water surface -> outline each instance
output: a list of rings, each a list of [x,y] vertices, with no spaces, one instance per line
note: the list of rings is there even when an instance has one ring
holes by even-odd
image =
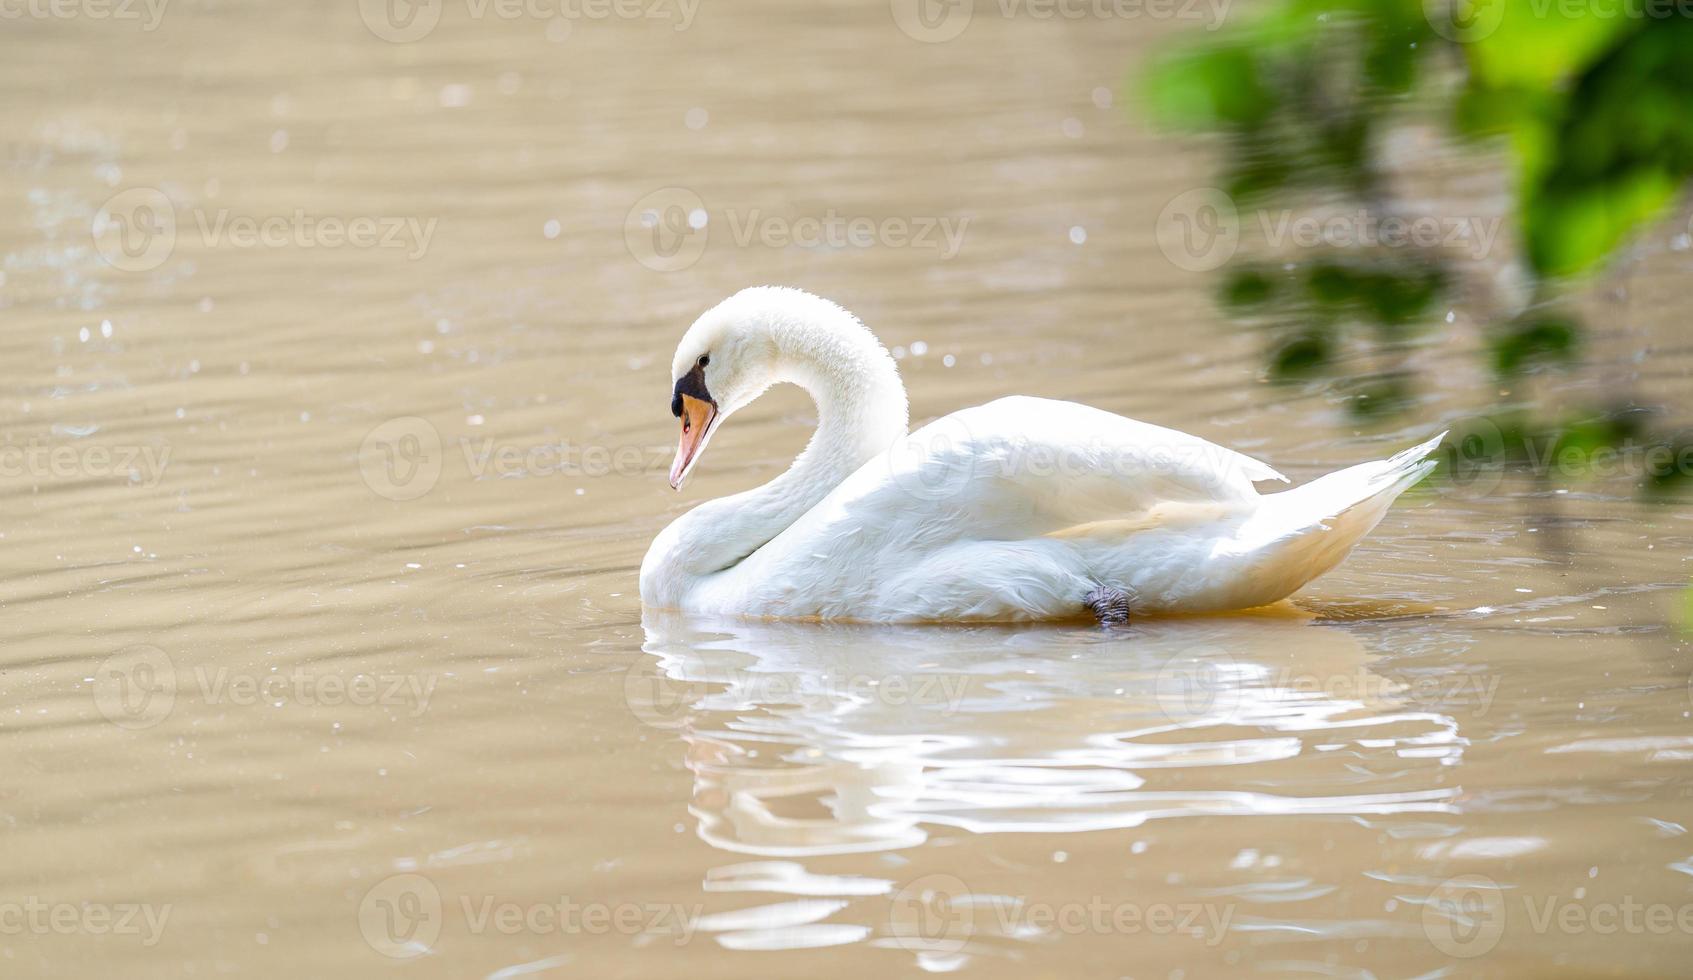
[[[1118,634],[1078,628],[924,630],[695,622],[641,612],[634,573],[650,536],[692,503],[771,478],[803,443],[813,418],[803,395],[781,390],[734,419],[680,497],[663,480],[674,438],[666,374],[675,339],[700,309],[749,283],[789,283],[835,297],[897,349],[917,419],[1014,392],[1071,398],[1200,434],[1256,455],[1300,480],[1405,446],[1474,409],[1480,384],[1464,342],[1415,349],[1432,387],[1405,423],[1359,431],[1326,392],[1261,384],[1259,339],[1217,317],[1209,278],[1168,261],[1153,231],[1165,203],[1204,181],[1206,152],[1147,133],[1122,79],[1186,22],[977,16],[957,39],[927,44],[899,32],[886,4],[705,3],[691,19],[508,19],[447,3],[429,35],[404,44],[376,37],[353,2],[180,2],[156,23],[27,17],[6,22],[0,369],[7,471],[0,478],[0,690],[0,961],[6,976],[779,976],[954,971],[977,976],[1194,976],[1249,971],[1341,976],[1679,974],[1693,951],[1693,731],[1682,617],[1693,533],[1686,509],[1638,504],[1627,477],[1563,487],[1512,478],[1414,490],[1345,566],[1301,594],[1302,613],[1139,623]],[[1661,228],[1593,291],[1595,381],[1685,403],[1692,357],[1682,332],[1690,259]],[[860,219],[877,227],[872,244],[791,242],[797,222]],[[177,224],[165,255],[118,221],[163,198]],[[664,224],[698,209],[709,232]],[[379,240],[347,243],[361,218]]]

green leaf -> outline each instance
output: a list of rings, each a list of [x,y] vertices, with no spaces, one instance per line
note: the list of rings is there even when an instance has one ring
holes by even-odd
[[[1592,3],[1562,3],[1557,0],[1467,0],[1477,21],[1477,37],[1465,45],[1474,80],[1480,87],[1495,89],[1524,88],[1534,90],[1552,89],[1585,67],[1623,35],[1639,27],[1640,20],[1618,15],[1618,8]]]
[[[1404,411],[1415,403],[1415,392],[1407,372],[1387,372],[1360,380],[1352,386],[1347,404],[1349,410],[1354,417],[1367,420],[1376,419]]]
[[[1541,365],[1568,363],[1575,358],[1580,330],[1573,320],[1557,316],[1549,316],[1516,323],[1490,339],[1496,374],[1502,377],[1514,376]]]
[[[1333,354],[1330,339],[1323,331],[1311,330],[1301,333],[1282,344],[1273,353],[1270,374],[1272,379],[1278,381],[1290,381],[1318,374],[1329,362]]]
[[[1160,124],[1171,128],[1204,129],[1228,126],[1249,126],[1263,120],[1274,107],[1274,100],[1259,78],[1258,68],[1250,51],[1243,46],[1219,45],[1185,52],[1156,63],[1148,77],[1146,93],[1153,116]]]
[[[1525,204],[1524,229],[1530,261],[1538,273],[1551,278],[1582,273],[1601,261],[1641,224],[1656,216],[1675,197],[1680,184],[1663,172],[1639,172],[1630,175],[1576,187],[1545,188],[1531,195]]]
[[[1265,271],[1254,266],[1232,270],[1223,284],[1222,299],[1226,305],[1237,308],[1260,306],[1270,301],[1277,294],[1277,282]]]

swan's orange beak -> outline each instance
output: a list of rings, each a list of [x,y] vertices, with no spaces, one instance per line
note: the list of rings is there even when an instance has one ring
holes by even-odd
[[[707,443],[717,416],[716,408],[712,403],[686,394],[681,394],[681,433],[678,448],[670,473],[670,484],[673,489],[679,489]]]

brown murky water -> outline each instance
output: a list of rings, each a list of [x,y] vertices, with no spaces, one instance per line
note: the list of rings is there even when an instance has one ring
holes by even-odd
[[[641,615],[634,572],[650,536],[693,502],[774,476],[807,437],[810,405],[779,391],[727,427],[684,497],[668,491],[668,359],[681,328],[718,297],[754,282],[797,284],[843,301],[899,349],[918,418],[1015,391],[1072,398],[1213,437],[1303,478],[1405,445],[1468,411],[1478,382],[1465,351],[1434,342],[1413,353],[1435,384],[1405,429],[1356,433],[1325,393],[1261,385],[1256,339],[1219,321],[1207,277],[1165,259],[1153,230],[1165,203],[1204,182],[1205,156],[1147,132],[1120,81],[1160,41],[1202,22],[1148,17],[1007,18],[984,2],[959,36],[930,20],[902,33],[887,3],[648,3],[552,19],[502,6],[180,1],[97,20],[91,3],[5,19],[0,396],[6,420],[0,481],[0,972],[7,976],[788,976],[955,970],[976,976],[1191,976],[1250,971],[1340,976],[1679,974],[1693,961],[1693,661],[1680,632],[1693,533],[1686,510],[1635,504],[1627,478],[1557,489],[1490,479],[1410,493],[1348,564],[1300,597],[1307,614],[1142,623],[1117,636],[1076,628],[925,630],[698,623]],[[1681,330],[1692,258],[1667,227],[1595,290],[1597,382],[1685,403],[1693,355]]]

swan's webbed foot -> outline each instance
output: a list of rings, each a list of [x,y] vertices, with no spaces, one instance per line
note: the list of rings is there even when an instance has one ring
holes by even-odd
[[[1130,620],[1130,596],[1125,590],[1105,585],[1100,585],[1089,592],[1083,599],[1083,603],[1097,618],[1101,626],[1114,627],[1127,625]]]

